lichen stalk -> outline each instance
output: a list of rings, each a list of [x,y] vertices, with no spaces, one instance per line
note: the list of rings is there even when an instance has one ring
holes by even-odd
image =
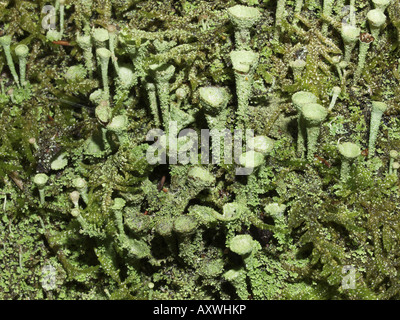
[[[363,41],[360,40],[359,48],[358,63],[357,68],[354,75],[354,82],[356,85],[359,80],[362,72],[364,68],[368,51],[370,46],[370,42],[368,40],[367,42]]]
[[[246,128],[247,126],[248,113],[249,101],[252,93],[253,83],[253,78],[255,70],[258,64],[259,55],[252,51],[233,51],[230,55],[235,73],[236,94],[238,103],[237,112],[236,111],[237,118],[238,128]]]
[[[79,32],[76,37],[76,41],[79,46],[83,51],[83,56],[86,68],[87,69],[89,74],[89,78],[92,79],[93,77],[93,71],[94,67],[93,58],[94,56],[92,50],[92,46],[91,37],[86,35],[85,36],[81,36],[80,37]]]
[[[14,63],[12,58],[10,46],[12,41],[11,36],[6,35],[0,38],[0,44],[2,45],[6,58],[7,64],[10,70],[15,82],[18,87],[20,87],[20,84],[18,75],[16,71]]]
[[[370,158],[374,156],[375,152],[376,142],[382,117],[387,108],[386,104],[382,102],[373,101],[372,104],[371,118],[370,127],[369,145],[369,150],[368,157]]]
[[[317,103],[317,97],[313,94],[309,92],[303,91],[299,91],[292,96],[292,102],[298,113],[297,120],[298,133],[297,136],[297,155],[303,158],[305,154],[306,148],[305,149],[306,137],[307,133],[306,132],[306,126],[303,119],[302,114],[302,109],[304,105],[311,103]]]
[[[304,119],[306,127],[307,135],[307,161],[312,162],[317,149],[317,143],[320,133],[320,126],[322,122],[326,119],[328,112],[325,108],[320,105],[315,103],[311,103],[303,106],[302,111],[302,115]]]
[[[350,25],[343,24],[342,26],[341,33],[344,44],[345,49],[344,58],[343,60],[348,63],[350,62],[352,52],[356,45],[358,38],[359,40],[360,29],[354,26]]]
[[[108,49],[102,48],[96,49],[96,53],[99,59],[100,63],[102,79],[103,82],[104,96],[105,99],[108,100],[110,96],[109,88],[108,73],[108,67],[109,61],[111,57],[111,53]]]
[[[349,180],[350,176],[351,167],[356,158],[361,154],[361,150],[359,146],[355,144],[350,142],[346,142],[339,145],[338,146],[338,150],[341,155],[342,162],[341,160],[341,162],[340,179],[342,183],[345,183]]]
[[[29,53],[29,50],[27,46],[22,44],[20,45],[19,45],[15,48],[15,52],[17,56],[19,59],[20,79],[21,85],[24,86],[26,85],[26,79],[25,81],[26,75],[26,69],[27,59],[26,59]]]

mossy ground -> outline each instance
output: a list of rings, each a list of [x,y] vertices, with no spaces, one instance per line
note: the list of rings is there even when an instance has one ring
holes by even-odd
[[[45,15],[40,12],[47,1],[6,0],[0,3],[0,33],[13,36],[12,51],[19,42],[29,46],[27,75],[30,85],[15,104],[9,100],[11,87],[18,92],[2,51],[0,55],[1,79],[6,91],[0,98],[0,299],[235,299],[247,295],[247,299],[399,299],[400,230],[399,179],[388,174],[389,150],[400,150],[400,70],[399,66],[400,5],[395,0],[386,12],[388,19],[377,45],[371,46],[359,83],[354,83],[352,76],[357,66],[357,46],[342,82],[331,59],[343,52],[340,31],[332,25],[325,36],[320,33],[323,18],[321,14],[322,1],[306,0],[297,26],[293,24],[294,1],[286,1],[286,14],[277,40],[275,34],[275,1],[187,1],[91,0],[67,2],[63,43],[53,43],[46,38],[41,22]],[[275,147],[260,170],[248,177],[235,176],[234,165],[203,165],[215,178],[215,183],[196,183],[186,177],[192,165],[149,165],[145,158],[145,135],[154,125],[145,84],[152,81],[149,66],[159,62],[173,64],[176,70],[169,87],[172,104],[178,104],[174,92],[183,85],[189,88],[190,95],[179,107],[195,120],[187,126],[197,130],[208,127],[199,102],[198,89],[202,86],[215,85],[228,88],[231,94],[226,127],[233,130],[235,122],[235,78],[228,55],[235,47],[232,27],[225,9],[240,3],[257,7],[263,16],[252,31],[251,48],[260,55],[247,122],[256,135],[265,135],[275,139]],[[103,87],[100,69],[94,70],[94,77],[72,82],[64,78],[68,67],[84,63],[83,52],[76,42],[76,33],[95,27],[105,27],[116,24],[120,33],[116,54],[119,63],[133,64],[137,83],[128,91],[121,88],[110,62],[109,71],[112,115],[125,113],[129,120],[129,142],[120,145],[117,137],[109,132],[100,153],[95,156],[85,154],[85,145],[90,137],[103,135],[95,114],[95,105],[89,99],[90,93]],[[321,127],[317,153],[310,163],[296,155],[297,113],[291,102],[292,93],[302,90],[314,93],[323,106],[328,107],[333,86],[341,86],[342,92],[335,107]],[[357,143],[363,151],[353,168],[350,180],[340,183],[340,156],[337,151],[338,140]],[[385,101],[389,107],[383,116],[374,157],[367,159],[371,100]],[[164,218],[171,222],[184,213],[197,217],[198,228],[188,236],[172,231],[164,236],[156,232],[156,227]],[[228,240],[239,234],[249,234],[257,241],[250,266],[228,248]],[[72,180],[80,175],[88,183],[88,203],[80,202],[80,221],[71,215],[72,205],[68,194],[74,190]],[[223,213],[224,205],[233,201],[247,208],[230,221],[218,220],[212,212]],[[51,178],[45,188],[46,202],[41,206],[38,191],[31,178],[40,171]],[[366,14],[372,7],[368,1],[356,1],[357,23],[367,33]],[[289,63],[299,57],[307,62],[302,76],[295,81]],[[236,268],[246,274],[245,280],[234,284],[225,280],[223,272]],[[49,265],[55,268],[55,284],[50,289],[43,284],[43,268]],[[271,203],[286,204],[283,219],[277,219],[264,209]],[[60,152],[67,152],[68,166],[52,171],[50,164]],[[347,274],[346,265],[355,268],[355,285],[351,288],[342,287]],[[125,199],[125,210],[112,209],[116,197]],[[340,25],[340,8],[334,6],[333,19]],[[35,137],[38,149],[28,142]],[[156,41],[169,41],[161,48]],[[122,236],[119,221],[124,223]]]

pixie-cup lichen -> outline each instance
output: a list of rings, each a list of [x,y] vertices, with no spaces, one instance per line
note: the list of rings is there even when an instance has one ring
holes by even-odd
[[[245,168],[250,169],[255,169],[261,166],[264,162],[265,161],[264,156],[262,153],[252,150],[251,150],[241,154],[239,158],[239,164]]]
[[[166,132],[168,132],[169,124],[171,119],[170,112],[170,99],[169,90],[170,86],[169,81],[174,76],[176,68],[172,65],[168,64],[155,64],[150,66],[150,69],[153,75],[156,85],[160,106],[162,117],[162,123]]]
[[[371,34],[375,40],[374,39],[374,44],[378,42],[379,38],[379,34],[383,25],[385,24],[386,20],[386,16],[381,10],[377,9],[372,9],[374,10],[369,11],[367,15],[367,17],[371,33]]]
[[[104,93],[104,99],[108,100],[110,95],[109,87],[108,74],[108,67],[109,61],[111,57],[111,53],[108,49],[104,48],[100,48],[96,50],[96,54],[99,60],[100,64]]]
[[[341,29],[341,33],[344,44],[344,61],[348,63],[350,62],[352,52],[359,38],[360,33],[360,29],[359,28],[352,25],[344,24],[343,24]]]
[[[223,278],[234,286],[236,293],[241,300],[247,300],[249,297],[249,293],[247,289],[246,276],[245,270],[241,269],[230,269],[223,274]]]
[[[194,253],[192,249],[191,241],[191,237],[196,231],[198,224],[196,219],[193,216],[184,215],[177,217],[174,221],[173,229],[177,234],[179,238],[179,256],[186,262],[190,264],[193,258]]]
[[[12,40],[11,36],[7,35],[0,37],[0,44],[3,48],[6,58],[7,64],[13,77],[16,84],[19,87],[20,84],[18,75],[15,69],[15,66],[12,58],[11,51],[11,44]]]
[[[392,171],[393,175],[397,177],[399,168],[400,168],[400,163],[398,162],[393,162],[392,166],[393,172]]]
[[[357,68],[354,75],[354,81],[356,85],[360,78],[360,77],[365,65],[367,55],[371,42],[375,41],[369,37],[367,38],[362,38],[361,36],[359,43],[359,51]]]
[[[94,56],[92,50],[92,41],[90,36],[88,35],[84,35],[82,36],[78,33],[76,37],[76,41],[78,45],[83,51],[83,56],[85,64],[86,69],[87,69],[89,74],[89,78],[92,79],[93,77],[93,71],[94,67],[93,58]]]
[[[361,150],[359,146],[353,143],[347,142],[343,143],[338,146],[338,150],[341,156],[342,160],[341,164],[340,179],[343,183],[349,180],[351,166],[355,159],[359,157],[361,153]]]
[[[114,67],[115,71],[118,76],[120,76],[120,69],[118,64],[117,59],[115,55],[115,50],[117,43],[117,38],[118,40],[117,33],[117,29],[115,25],[110,24],[110,25],[107,26],[107,30],[109,35],[109,49],[112,55],[111,58],[112,63]]]
[[[27,58],[29,54],[29,47],[23,44],[19,44],[15,49],[15,53],[19,60],[20,80],[22,86],[25,86],[26,78],[26,70]]]
[[[108,130],[115,133],[118,137],[119,143],[122,144],[128,142],[128,138],[129,138],[127,133],[128,125],[128,119],[126,115],[118,115],[114,117],[113,117],[111,121],[107,126]]]
[[[192,185],[193,189],[193,196],[205,188],[209,187],[215,183],[215,178],[207,169],[197,166],[192,168],[188,171],[188,182]]]
[[[237,50],[247,49],[249,48],[250,40],[250,30],[261,17],[261,15],[258,9],[253,7],[249,7],[241,5],[237,5],[232,7],[227,10],[229,18],[235,29],[235,42]]]
[[[110,122],[111,120],[112,112],[111,108],[106,100],[102,100],[99,105],[96,107],[95,112],[96,117],[101,124],[106,124]]]
[[[310,163],[313,159],[317,149],[317,144],[318,138],[320,134],[320,127],[322,123],[326,118],[328,113],[324,107],[319,104],[311,103],[312,104],[307,104],[302,107],[302,116],[304,119],[304,123],[306,127],[307,137],[307,159]]]
[[[28,5],[28,1],[8,1],[0,20],[4,34],[11,38],[12,59],[18,64],[18,45],[28,45],[27,74],[17,82],[4,54],[0,58],[1,75],[0,80],[0,198],[3,215],[0,224],[0,241],[6,250],[0,250],[0,299],[210,299],[217,300],[242,299],[398,299],[400,291],[397,285],[398,251],[398,162],[388,150],[399,151],[398,94],[398,64],[399,4],[383,0],[293,1],[239,0],[247,6],[235,13],[228,1],[65,1],[65,11],[70,16],[60,25],[62,0],[56,0],[57,31],[40,30],[40,21],[44,18],[39,6]],[[296,158],[296,108],[299,115],[299,150],[306,150],[307,122],[303,114],[309,105],[316,103],[325,107],[330,119],[321,128],[316,152],[312,163]],[[230,139],[235,141],[235,162],[199,162],[210,148],[203,148],[203,134],[210,129],[226,133],[223,147],[228,151]],[[385,114],[372,159],[365,161],[369,148],[364,120],[369,120],[369,99],[384,101],[390,108]],[[146,157],[149,146],[146,133],[153,128],[169,129],[171,141],[163,135],[156,140],[168,156],[168,162],[150,163]],[[345,160],[335,147],[341,139],[354,141],[362,150],[353,172],[337,174]],[[387,29],[373,48],[368,44],[373,41],[366,16],[373,6],[386,14]],[[351,39],[359,48],[358,60],[355,51],[346,51],[340,31],[347,23],[363,31]],[[106,97],[100,59],[93,56],[99,48],[110,51],[112,66],[108,66],[109,96]],[[49,262],[56,268],[56,287],[51,290],[39,282],[41,267]],[[229,54],[234,50],[258,54],[257,68],[251,64],[236,65]],[[38,188],[30,181],[40,171],[50,177],[45,187],[45,204],[40,203]],[[180,152],[194,146],[193,161],[172,163],[175,144]],[[235,75],[250,83],[250,72],[254,80],[248,97],[235,88]],[[236,134],[244,127],[255,131],[238,147]],[[193,136],[176,136],[171,121],[192,131]],[[292,95],[299,91],[314,93],[306,103]],[[247,237],[248,251],[239,251],[234,244]],[[69,160],[65,167],[53,165],[60,154]],[[243,115],[235,114],[244,97],[248,107]],[[355,289],[344,288],[355,272]],[[171,77],[157,82],[158,71]],[[76,176],[85,179],[81,186],[75,183]],[[333,106],[339,91],[341,103]]]
[[[68,83],[75,83],[83,81],[86,77],[87,73],[87,70],[82,66],[84,65],[75,65],[68,68],[64,76]]]
[[[238,219],[242,216],[243,216],[247,209],[243,204],[235,202],[231,202],[233,203],[226,203],[223,207],[223,211],[222,215],[217,213],[214,214],[214,217],[220,221],[225,221],[225,222],[229,221],[233,221]]]
[[[265,212],[269,214],[274,220],[277,223],[282,223],[284,220],[284,213],[287,207],[285,204],[280,204],[275,202],[269,204],[264,207]]]
[[[102,48],[106,48],[107,46],[107,41],[109,41],[109,33],[107,29],[101,28],[94,28],[92,31],[92,39],[94,40],[94,44],[96,48],[97,49]]]
[[[163,218],[158,220],[155,226],[155,230],[158,234],[162,236],[167,245],[168,250],[173,254],[177,254],[177,249],[175,240],[173,235],[174,221],[169,218]]]
[[[87,205],[89,200],[88,198],[88,194],[87,192],[88,190],[88,186],[86,180],[80,177],[76,177],[78,178],[74,178],[72,182],[73,185],[77,190],[79,192],[82,199]]]
[[[230,250],[235,253],[241,256],[243,260],[245,267],[247,275],[249,278],[251,286],[254,290],[258,286],[262,271],[257,268],[258,263],[255,255],[260,248],[259,243],[253,239],[251,235],[246,234],[244,235],[238,235],[234,237],[229,241],[228,245]]]
[[[225,89],[218,87],[201,87],[199,90],[200,102],[205,113],[207,122],[210,129],[220,129],[224,127],[227,117],[229,110],[227,107],[228,99],[228,95]]]
[[[33,183],[36,185],[39,192],[40,199],[40,203],[43,205],[45,202],[45,187],[49,179],[48,175],[47,175],[43,173],[38,173],[40,174],[36,174],[33,179]]]
[[[297,122],[298,129],[297,140],[297,152],[300,157],[303,157],[305,153],[306,129],[302,115],[302,109],[304,105],[312,103],[317,103],[318,99],[313,93],[305,91],[299,91],[292,96],[292,102],[298,113]]]
[[[370,126],[369,141],[368,146],[369,150],[368,157],[370,158],[374,156],[375,154],[376,141],[381,123],[381,121],[383,114],[386,110],[387,108],[387,104],[383,102],[376,101],[372,101],[371,119]]]
[[[79,210],[79,205],[80,193],[77,191],[72,191],[69,195],[69,197],[74,206],[74,208]]]
[[[305,61],[302,59],[297,59],[295,60],[290,62],[289,64],[292,70],[294,78],[295,83],[296,82],[300,80],[302,76],[302,73],[306,66],[306,61]]]
[[[239,125],[239,127],[247,127],[247,118],[249,102],[251,95],[253,87],[253,81],[254,73],[258,64],[259,56],[256,52],[245,50],[239,51],[233,51],[229,54],[231,59],[233,68],[235,72],[236,91],[237,101],[238,101],[237,114]]]
[[[278,39],[279,34],[283,31],[282,28],[283,21],[285,14],[286,11],[285,10],[286,0],[278,0],[277,3],[275,15],[275,26],[274,39]]]
[[[151,113],[155,124],[158,128],[161,124],[161,122],[159,114],[157,98],[157,91],[156,86],[155,84],[151,82],[147,82],[146,85],[147,96]]]
[[[384,12],[389,5],[390,5],[393,0],[372,0],[373,6],[374,4],[375,9],[377,9],[383,12]]]
[[[264,155],[264,156],[270,153],[274,147],[275,141],[272,139],[268,137],[260,135],[253,137],[248,141],[249,147],[250,149],[260,153]]]
[[[231,239],[229,245],[230,250],[235,253],[243,257],[244,259],[250,255],[253,251],[253,242],[254,242],[253,238],[249,235],[238,235]]]

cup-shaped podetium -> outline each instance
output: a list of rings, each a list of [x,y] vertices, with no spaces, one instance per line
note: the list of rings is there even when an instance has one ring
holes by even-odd
[[[72,183],[73,185],[81,195],[82,199],[85,203],[86,204],[88,204],[88,186],[86,180],[80,177],[76,177],[78,178],[73,179]]]
[[[370,126],[369,147],[368,157],[371,158],[375,153],[375,146],[381,120],[383,114],[386,110],[387,109],[387,105],[383,102],[373,101],[372,104],[371,119]]]
[[[248,49],[250,41],[250,30],[257,22],[261,17],[261,13],[257,8],[240,5],[235,5],[227,10],[229,18],[235,29],[235,43],[237,49]]]
[[[302,73],[306,66],[306,61],[305,61],[301,59],[297,59],[295,60],[290,62],[289,65],[291,68],[293,73],[294,79],[295,82],[300,80],[302,75]]]
[[[154,79],[156,83],[156,87],[160,104],[160,107],[162,116],[162,120],[165,131],[168,133],[169,124],[170,120],[170,87],[169,83],[170,79],[174,76],[176,68],[172,65],[168,64],[154,64],[149,67]]]
[[[227,222],[236,220],[243,216],[247,210],[247,207],[241,203],[235,202],[230,202],[232,203],[228,203],[224,204],[223,209],[223,214],[215,213],[214,216],[217,220]]]
[[[109,33],[107,29],[101,28],[94,28],[92,31],[92,37],[94,41],[96,48],[105,48],[109,39]]]
[[[330,18],[332,14],[334,0],[324,0],[323,3],[323,13],[325,17]],[[324,22],[322,26],[322,32],[325,36],[328,30],[328,23],[326,22]]]
[[[392,166],[393,172],[393,173],[397,178],[399,167],[400,169],[400,163],[398,162],[394,162]]]
[[[12,58],[11,51],[11,47],[12,37],[8,35],[7,35],[0,37],[0,44],[3,48],[6,58],[7,64],[14,79],[14,80],[18,87],[19,87],[19,78],[15,69],[15,66]]]
[[[193,234],[196,230],[198,225],[197,221],[194,216],[185,215],[181,215],[174,220],[173,229],[176,233],[178,233],[181,237],[185,238]]]
[[[47,184],[49,178],[46,174],[42,173],[40,173],[35,175],[33,181],[36,186],[37,186],[39,193],[40,199],[40,203],[43,205],[45,202],[45,193],[44,189],[46,184]]]
[[[367,17],[371,33],[371,34],[375,40],[374,39],[374,43],[377,43],[380,31],[383,25],[385,24],[386,20],[386,16],[381,10],[377,9],[373,9],[368,12]]]
[[[100,48],[96,50],[96,54],[99,60],[101,69],[103,85],[105,97],[108,101],[109,97],[109,93],[108,72],[108,65],[112,54],[111,53],[108,49],[104,48]]]
[[[80,194],[78,191],[72,191],[69,195],[69,197],[74,206],[74,208],[79,208],[79,204]]]
[[[232,238],[229,242],[229,249],[233,252],[241,256],[245,259],[248,256],[253,252],[254,245],[254,241],[252,237],[251,236],[247,234],[242,234],[244,235],[238,235]]]
[[[196,194],[202,190],[206,188],[211,187],[215,182],[215,177],[206,169],[202,167],[196,166],[197,167],[192,167],[188,172],[188,181],[193,188]]]
[[[239,164],[247,170],[249,175],[254,169],[261,167],[265,162],[265,158],[263,154],[259,152],[252,150],[251,150],[241,154],[239,158]]]
[[[351,54],[356,44],[359,39],[360,31],[360,29],[352,25],[344,24],[343,23],[341,30],[341,34],[344,44],[345,53],[344,54],[344,61],[348,63],[349,63],[351,58]]]
[[[249,148],[264,155],[266,155],[270,153],[274,147],[275,142],[276,141],[266,136],[260,135],[259,135],[250,139],[248,143],[249,143]]]
[[[199,88],[200,102],[203,108],[206,113],[214,116],[218,114],[223,107],[226,107],[227,103],[227,94],[225,89],[220,87],[211,86],[207,87],[203,87]]]
[[[209,86],[207,87],[202,87],[199,89],[200,103],[205,113],[207,122],[210,129],[218,128],[222,128],[225,124],[228,109],[226,107],[228,103],[229,98],[227,92],[224,88],[213,86]]]
[[[302,107],[307,104],[313,103],[317,103],[318,99],[313,93],[305,91],[300,91],[292,95],[292,102],[298,113],[298,125],[297,148],[297,152],[300,157],[303,157],[305,152],[306,129],[305,124],[302,123],[303,119],[301,115],[302,111]]]
[[[253,74],[258,64],[259,55],[255,52],[250,50],[235,50],[230,53],[230,56],[233,68],[234,69],[236,73],[249,74]]]
[[[76,37],[76,41],[78,45],[83,51],[83,55],[85,63],[85,67],[88,69],[90,79],[94,78],[93,77],[93,70],[94,66],[93,62],[92,41],[90,35],[86,35],[80,36],[79,32]]]
[[[136,84],[137,80],[135,72],[131,66],[127,65],[122,65],[119,69],[118,73],[119,81],[119,85],[120,85],[122,89],[129,89],[133,87]]]
[[[64,77],[68,83],[72,84],[75,83],[75,84],[80,82],[84,80],[87,74],[87,72],[86,68],[82,65],[78,64],[79,65],[76,65],[69,67],[64,75]]]
[[[129,138],[127,133],[128,125],[128,117],[125,115],[118,115],[114,117],[113,117],[111,121],[107,126],[107,129],[115,133],[117,136],[120,144],[124,144],[124,143],[128,142],[128,138]]]
[[[230,269],[222,275],[225,280],[231,283],[234,287],[239,298],[239,299],[243,300],[247,300],[249,296],[249,293],[247,289],[246,276],[245,270],[241,269],[236,270],[234,269]]]
[[[386,9],[390,4],[393,0],[372,0],[373,6],[374,4],[375,9],[381,10],[383,13]]]
[[[67,153],[65,152],[63,152],[58,155],[51,161],[50,166],[52,170],[60,170],[65,168],[68,164]]]
[[[253,51],[241,50],[239,51],[233,51],[229,54],[231,59],[233,68],[235,72],[236,92],[238,103],[237,115],[239,122],[243,124],[246,127],[248,108],[250,98],[252,92],[253,76],[258,64],[259,55]]]
[[[29,47],[23,44],[19,44],[15,49],[15,53],[19,60],[20,78],[21,85],[24,86],[25,84],[26,70],[27,58],[29,54]]]
[[[310,163],[313,160],[316,149],[318,139],[320,132],[320,126],[322,122],[327,118],[328,112],[324,107],[319,104],[313,103],[302,106],[302,116],[304,120],[304,123],[306,127],[307,137],[307,159]]]
[[[300,91],[292,95],[292,102],[298,112],[301,112],[303,106],[307,104],[313,103],[317,103],[318,98],[317,97],[316,95],[310,92],[304,91]]]
[[[95,109],[95,114],[97,119],[101,124],[105,124],[109,123],[111,119],[112,113],[111,107],[110,107],[108,102],[104,100],[100,102],[100,103]]]
[[[353,162],[361,153],[361,150],[359,146],[355,144],[350,142],[345,142],[347,143],[343,143],[338,146],[338,150],[341,156],[342,160],[341,165],[340,178],[342,182],[346,182],[349,179],[350,175],[350,169]]]

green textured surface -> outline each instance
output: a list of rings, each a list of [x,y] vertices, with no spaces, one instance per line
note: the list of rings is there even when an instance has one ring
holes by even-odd
[[[0,299],[369,299],[399,299],[400,231],[399,182],[397,170],[389,170],[391,149],[400,152],[400,3],[394,0],[384,13],[387,21],[370,47],[363,46],[362,70],[357,70],[360,44],[371,32],[366,14],[375,7],[367,1],[355,0],[355,21],[362,34],[342,39],[342,23],[352,22],[341,14],[346,1],[327,1],[323,15],[324,0],[294,1],[244,0],[188,1],[94,0],[66,1],[64,28],[47,31],[42,28],[44,1],[0,1]],[[252,129],[257,139],[253,143],[259,152],[257,167],[249,176],[236,175],[237,164],[149,164],[146,160],[146,135],[150,129],[167,124],[169,120],[178,121],[178,128],[191,128],[200,135],[200,130],[209,128]],[[325,109],[323,120],[310,134],[312,141],[297,126],[307,124],[297,118],[304,105],[293,105],[292,96],[301,91]],[[340,174],[342,160],[337,146],[350,142],[359,146],[361,153],[341,180]],[[232,24],[227,10],[237,4],[257,8],[243,12],[260,12],[254,21]],[[252,51],[257,58],[248,68],[232,68],[231,51]],[[25,83],[18,83],[20,69],[15,50],[19,44],[27,46]],[[230,249],[235,239],[249,239],[253,250],[242,257]],[[45,173],[49,180],[39,190],[33,179],[37,173]],[[333,110],[328,111],[335,86],[341,89]],[[381,116],[371,118],[372,106],[377,107],[386,104]],[[77,208],[69,197],[76,189],[81,194]],[[100,105],[107,112],[97,120],[95,111]],[[207,96],[213,90],[224,94],[214,100]],[[83,178],[87,185],[75,186],[76,178]],[[200,88],[213,88],[201,98]],[[368,155],[370,136],[374,151]],[[307,160],[296,152],[307,153]],[[61,165],[53,166],[61,158]]]

